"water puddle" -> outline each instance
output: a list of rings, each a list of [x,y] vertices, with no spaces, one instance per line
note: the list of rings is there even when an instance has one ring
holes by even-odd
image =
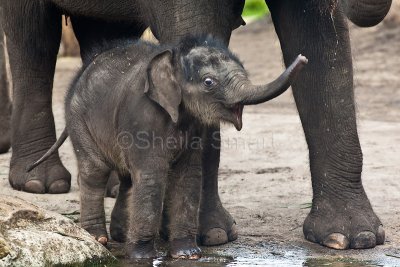
[[[322,267],[326,266],[331,267],[366,267],[389,266],[396,266],[389,264],[380,264],[368,261],[364,261],[348,258],[327,259],[321,258],[295,259],[289,257],[288,259],[283,257],[261,258],[251,258],[239,257],[235,258],[227,256],[207,255],[197,261],[183,260],[173,260],[167,257],[161,257],[152,261],[131,262],[125,260],[121,260],[111,265],[106,265],[112,267],[191,267],[248,267],[252,266],[291,267],[299,266],[300,267]]]
[[[123,244],[113,243],[109,248],[114,255],[118,257],[118,261],[111,264],[104,264],[95,266],[102,267],[203,267],[241,267],[260,266],[283,267],[357,267],[400,266],[400,258],[394,255],[400,255],[400,251],[394,250],[392,255],[387,254],[390,250],[379,251],[375,250],[351,250],[346,252],[342,251],[334,251],[322,248],[318,246],[315,248],[302,245],[286,244],[271,241],[267,242],[262,241],[252,242],[251,241],[244,243],[228,244],[223,246],[209,247],[202,247],[203,253],[203,257],[198,260],[174,260],[166,256],[167,246],[162,242],[158,249],[160,253],[159,258],[148,261],[128,261],[123,258]]]
[[[368,261],[362,261],[354,259],[348,258],[332,259],[310,258],[305,261],[302,266],[313,267],[321,267],[325,266],[332,267],[366,267],[387,266],[393,266],[391,265],[380,264]]]

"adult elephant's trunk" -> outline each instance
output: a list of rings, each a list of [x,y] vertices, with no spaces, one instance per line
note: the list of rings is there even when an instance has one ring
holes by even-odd
[[[253,105],[265,102],[274,98],[286,91],[294,80],[297,75],[301,70],[308,62],[307,58],[301,55],[299,55],[293,63],[274,81],[268,84],[264,85],[253,85],[250,83],[246,85],[242,86],[241,91],[238,97],[240,99],[239,103],[243,105]]]
[[[344,11],[347,16],[352,22],[358,26],[363,27],[369,27],[374,26],[380,23],[385,17],[389,11],[393,0],[340,0],[343,7]]]

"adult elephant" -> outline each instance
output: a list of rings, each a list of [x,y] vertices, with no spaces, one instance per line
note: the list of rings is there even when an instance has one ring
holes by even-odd
[[[308,56],[310,64],[292,88],[303,126],[310,153],[310,162],[313,190],[313,206],[304,224],[304,233],[307,239],[336,249],[359,248],[369,248],[384,242],[384,231],[380,221],[372,209],[361,182],[362,154],[357,132],[353,88],[352,61],[348,29],[344,12],[356,23],[362,26],[371,26],[380,22],[386,15],[392,0],[349,0],[338,3],[338,0],[266,0],[271,12],[276,31],[280,40],[286,65],[300,53]],[[5,10],[4,22],[14,86],[14,105],[12,117],[12,143],[13,151],[10,170],[10,183],[16,189],[36,193],[64,193],[70,189],[70,176],[56,154],[29,176],[25,172],[26,165],[40,157],[55,141],[55,134],[51,103],[51,93],[56,57],[60,40],[61,30],[60,20],[63,13],[72,17],[73,25],[81,47],[82,59],[86,60],[92,56],[91,47],[101,41],[111,41],[116,38],[138,37],[148,25],[161,42],[175,41],[188,34],[211,34],[228,44],[231,31],[242,24],[240,15],[245,0],[170,0],[160,1],[130,0],[89,0],[85,1],[75,0],[68,1],[60,0],[0,0]],[[200,213],[200,233],[203,244],[211,245],[224,243],[237,237],[233,219],[222,206],[218,195],[217,176],[219,161],[219,144],[218,129],[209,129],[204,135],[208,140],[203,161],[205,171],[204,176],[202,201]]]

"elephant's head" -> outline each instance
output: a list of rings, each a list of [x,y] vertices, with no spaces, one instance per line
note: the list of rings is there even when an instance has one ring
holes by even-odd
[[[273,99],[286,91],[297,74],[307,62],[306,58],[300,55],[284,73],[274,81],[268,84],[256,86],[251,83],[246,72],[238,59],[224,47],[210,39],[197,39],[184,39],[176,49],[166,50],[158,54],[151,60],[148,70],[146,94],[166,110],[174,122],[178,122],[181,112],[190,114],[206,125],[215,125],[222,121],[233,123],[238,131],[242,128],[242,113],[244,105],[255,105]]]
[[[368,27],[376,25],[382,21],[385,17],[389,11],[393,0],[341,0],[341,3],[345,12],[347,16],[352,22],[361,27]]]

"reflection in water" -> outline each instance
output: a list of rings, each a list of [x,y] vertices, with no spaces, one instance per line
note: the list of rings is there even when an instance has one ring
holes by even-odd
[[[361,261],[349,258],[332,259],[314,258],[309,258],[304,262],[303,266],[312,267],[319,267],[323,266],[334,267],[369,267],[386,266],[390,266],[392,265],[376,264],[372,262]]]
[[[209,267],[243,267],[260,266],[283,267],[355,267],[400,266],[400,259],[392,257],[388,257],[386,254],[382,254],[378,257],[372,257],[373,261],[365,261],[339,256],[330,256],[324,255],[312,256],[316,254],[307,248],[295,245],[284,245],[270,241],[268,242],[260,242],[247,245],[224,246],[208,248],[203,247],[203,257],[199,260],[174,260],[166,256],[167,246],[163,243],[159,243],[157,248],[160,257],[154,260],[146,261],[128,261],[123,258],[123,245],[118,243],[112,243],[109,248],[113,254],[119,258],[119,261],[112,265],[107,264],[106,267]],[[364,259],[371,259],[372,254],[368,253]],[[103,267],[106,265],[96,266],[97,267]]]
[[[370,262],[360,261],[348,258],[331,259],[317,258],[311,258],[304,260],[293,260],[293,258],[277,258],[273,257],[269,259],[267,258],[246,258],[240,257],[236,258],[219,256],[212,255],[214,256],[205,256],[201,259],[196,261],[184,260],[173,260],[169,258],[162,257],[151,261],[139,261],[131,262],[123,260],[111,267],[162,267],[166,266],[173,267],[240,267],[263,266],[267,266],[290,267],[294,266],[305,267],[319,267],[323,266],[334,267],[366,267],[389,266],[391,265],[377,264]]]

